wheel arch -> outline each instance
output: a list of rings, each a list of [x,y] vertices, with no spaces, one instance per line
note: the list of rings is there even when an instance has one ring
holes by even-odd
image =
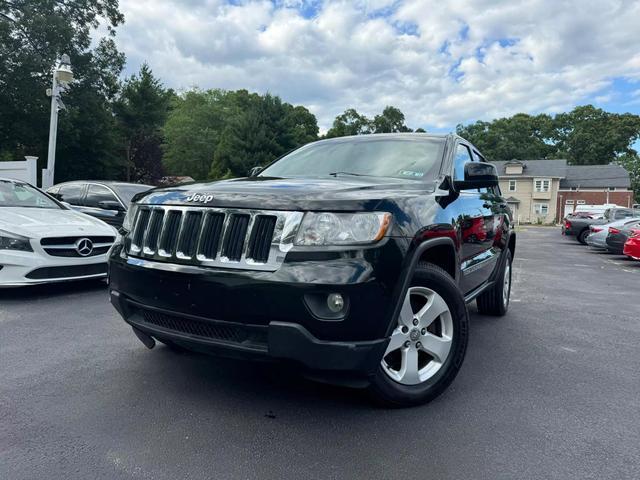
[[[394,322],[398,315],[405,295],[410,283],[417,265],[422,261],[426,261],[434,264],[442,268],[451,275],[455,282],[459,285],[460,271],[460,264],[458,250],[452,238],[443,236],[429,239],[417,244],[413,249],[408,252],[404,265],[400,279],[394,293],[394,308],[387,329],[386,335],[389,336],[393,328]]]
[[[515,258],[516,240],[516,235],[513,231],[509,236],[507,244],[507,248],[510,250],[512,259]]]

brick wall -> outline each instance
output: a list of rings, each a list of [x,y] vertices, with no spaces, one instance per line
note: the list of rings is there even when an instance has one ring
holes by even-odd
[[[557,211],[559,216],[558,221],[564,216],[564,206],[567,200],[574,200],[574,206],[577,206],[577,200],[583,200],[586,204],[599,205],[607,203],[616,204],[625,207],[631,207],[633,203],[633,191],[614,191],[608,192],[608,202],[607,200],[607,191],[558,191],[558,206]]]

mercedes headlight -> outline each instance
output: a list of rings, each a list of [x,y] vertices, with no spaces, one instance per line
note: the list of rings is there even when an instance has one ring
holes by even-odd
[[[133,222],[135,218],[139,205],[135,203],[131,203],[127,211],[123,220],[122,226],[122,230],[127,233],[131,231]]]
[[[304,217],[295,240],[294,244],[300,246],[333,246],[371,244],[383,238],[389,228],[391,217],[391,213],[381,212],[351,213],[307,212]]]
[[[0,250],[9,250],[20,251],[33,252],[33,250],[30,243],[29,238],[8,232],[6,231],[0,230]]]

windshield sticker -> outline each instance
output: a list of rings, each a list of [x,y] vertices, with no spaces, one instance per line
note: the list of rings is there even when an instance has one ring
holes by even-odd
[[[406,170],[399,170],[398,173],[399,175],[417,178],[423,177],[425,173],[421,172]]]

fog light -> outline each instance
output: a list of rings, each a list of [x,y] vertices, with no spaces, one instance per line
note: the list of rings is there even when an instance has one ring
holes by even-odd
[[[340,313],[343,309],[345,304],[344,299],[341,294],[336,293],[328,294],[327,301],[327,305],[330,311],[336,313]]]

